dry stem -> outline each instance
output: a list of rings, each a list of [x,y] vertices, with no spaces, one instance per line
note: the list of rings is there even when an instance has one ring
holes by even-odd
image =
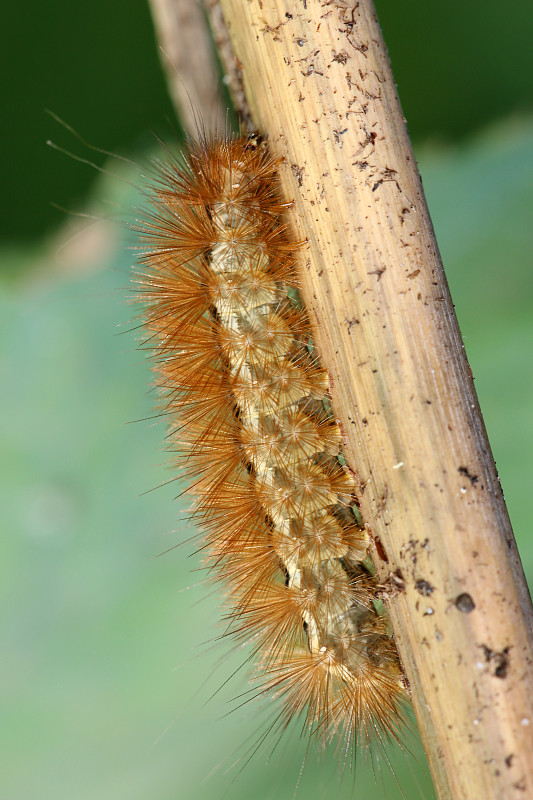
[[[204,11],[201,3],[194,0],[149,0],[155,27],[162,52],[162,60],[167,76],[169,90],[180,120],[186,132],[197,137],[199,124],[207,131],[223,131],[225,127],[225,115],[221,105],[216,64]]]
[[[322,359],[330,372],[333,400],[346,437],[346,458],[359,472],[363,516],[372,530],[375,561],[381,577],[390,587],[387,604],[439,798],[501,800],[533,796],[532,614],[530,601],[489,446],[381,34],[372,3],[337,0],[219,0],[236,57],[225,56],[227,69],[242,77],[243,94],[235,100],[269,136],[272,152],[287,157],[280,171],[285,196],[296,201],[291,216],[298,236],[309,241],[301,256],[303,295],[315,326]]]

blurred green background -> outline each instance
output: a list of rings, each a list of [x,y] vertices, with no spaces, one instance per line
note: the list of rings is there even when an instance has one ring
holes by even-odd
[[[91,142],[141,161],[153,146],[153,132],[172,140],[174,125],[144,0],[28,2],[3,8],[2,74],[6,80],[1,152],[4,158],[0,290],[0,472],[2,534],[0,627],[1,659],[0,797],[19,800],[144,800],[292,798],[306,751],[296,734],[280,743],[269,762],[272,745],[264,747],[241,772],[249,745],[271,711],[256,701],[225,717],[246,689],[245,669],[217,690],[246,657],[212,641],[218,635],[219,599],[203,581],[191,543],[155,557],[189,536],[176,483],[142,494],[170,479],[161,446],[165,425],[152,419],[149,368],[135,346],[135,308],[127,302],[134,241],[121,219],[135,217],[137,171],[118,161],[105,166],[119,178],[101,174],[45,147],[47,138],[101,164],[102,160],[42,112],[50,107]],[[533,543],[529,534],[529,497],[533,474],[532,350],[533,142],[531,35],[533,6],[516,0],[506,3],[452,0],[445,4],[376,0],[487,425],[527,575],[533,579]],[[318,764],[308,755],[298,796],[395,799],[403,796],[386,766],[363,765],[354,780],[348,771],[338,786],[334,754]],[[394,767],[405,798],[433,797],[422,762],[399,754]],[[83,219],[51,207],[51,201],[89,215]]]

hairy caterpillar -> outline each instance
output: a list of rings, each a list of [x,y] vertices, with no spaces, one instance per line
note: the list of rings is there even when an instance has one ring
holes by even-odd
[[[282,729],[292,717],[303,715],[307,729],[325,743],[339,732],[345,748],[376,735],[380,741],[397,735],[405,693],[398,658],[383,615],[379,612],[378,587],[368,559],[368,539],[357,513],[353,479],[341,456],[341,434],[329,404],[327,373],[320,367],[307,316],[299,299],[294,255],[301,243],[290,242],[283,216],[288,204],[279,199],[276,171],[280,161],[270,156],[264,142],[257,135],[192,144],[185,169],[172,161],[161,167],[142,229],[144,249],[138,279],[164,412],[170,419],[170,441],[195,496],[195,514],[205,533],[206,561],[226,586],[228,631],[253,645],[257,656],[255,678],[261,692],[271,692],[281,704],[279,720]]]

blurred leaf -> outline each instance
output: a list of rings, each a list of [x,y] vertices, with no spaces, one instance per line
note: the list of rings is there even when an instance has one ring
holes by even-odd
[[[26,280],[3,282],[0,301],[3,334],[0,344],[2,430],[0,476],[4,528],[1,591],[3,743],[2,796],[14,800],[157,800],[241,798],[292,798],[304,760],[300,797],[433,797],[427,775],[408,755],[393,758],[401,792],[382,758],[357,768],[355,778],[347,767],[339,789],[335,753],[328,754],[324,764],[298,742],[298,730],[274,749],[276,737],[246,764],[248,749],[264,728],[263,720],[274,708],[256,699],[225,718],[226,711],[245,700],[247,666],[226,687],[223,682],[246,660],[246,652],[228,653],[228,644],[202,645],[220,634],[220,600],[215,586],[193,586],[204,580],[190,542],[158,558],[153,557],[193,535],[185,520],[186,499],[171,501],[183,488],[174,483],[145,495],[141,493],[173,477],[161,463],[164,425],[152,419],[153,397],[146,391],[151,379],[142,354],[134,350],[134,308],[126,303],[132,253],[117,232],[90,222],[75,235],[68,234],[61,252],[46,250],[29,256],[39,267],[25,272]],[[528,494],[533,477],[531,264],[533,193],[533,125],[516,123],[494,130],[462,149],[424,152],[421,159],[424,182],[487,423],[528,574],[533,576],[533,543],[528,535]],[[120,207],[137,203],[129,186],[104,180],[100,192]]]

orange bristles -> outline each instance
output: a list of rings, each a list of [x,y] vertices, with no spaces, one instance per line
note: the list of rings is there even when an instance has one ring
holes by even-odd
[[[195,514],[205,533],[206,562],[227,587],[227,619],[230,633],[252,644],[257,654],[257,679],[261,693],[269,691],[279,698],[281,726],[302,713],[310,731],[326,741],[341,730],[347,742],[397,736],[405,692],[398,658],[383,615],[377,611],[378,587],[368,559],[368,539],[357,512],[353,475],[339,459],[341,435],[329,405],[327,375],[319,363],[307,317],[298,297],[294,255],[301,244],[290,240],[283,216],[288,206],[278,196],[277,162],[256,135],[192,145],[185,169],[171,163],[161,168],[143,230],[144,253],[138,278],[141,300],[146,303],[145,320],[164,412],[171,420],[169,442],[196,498]]]

